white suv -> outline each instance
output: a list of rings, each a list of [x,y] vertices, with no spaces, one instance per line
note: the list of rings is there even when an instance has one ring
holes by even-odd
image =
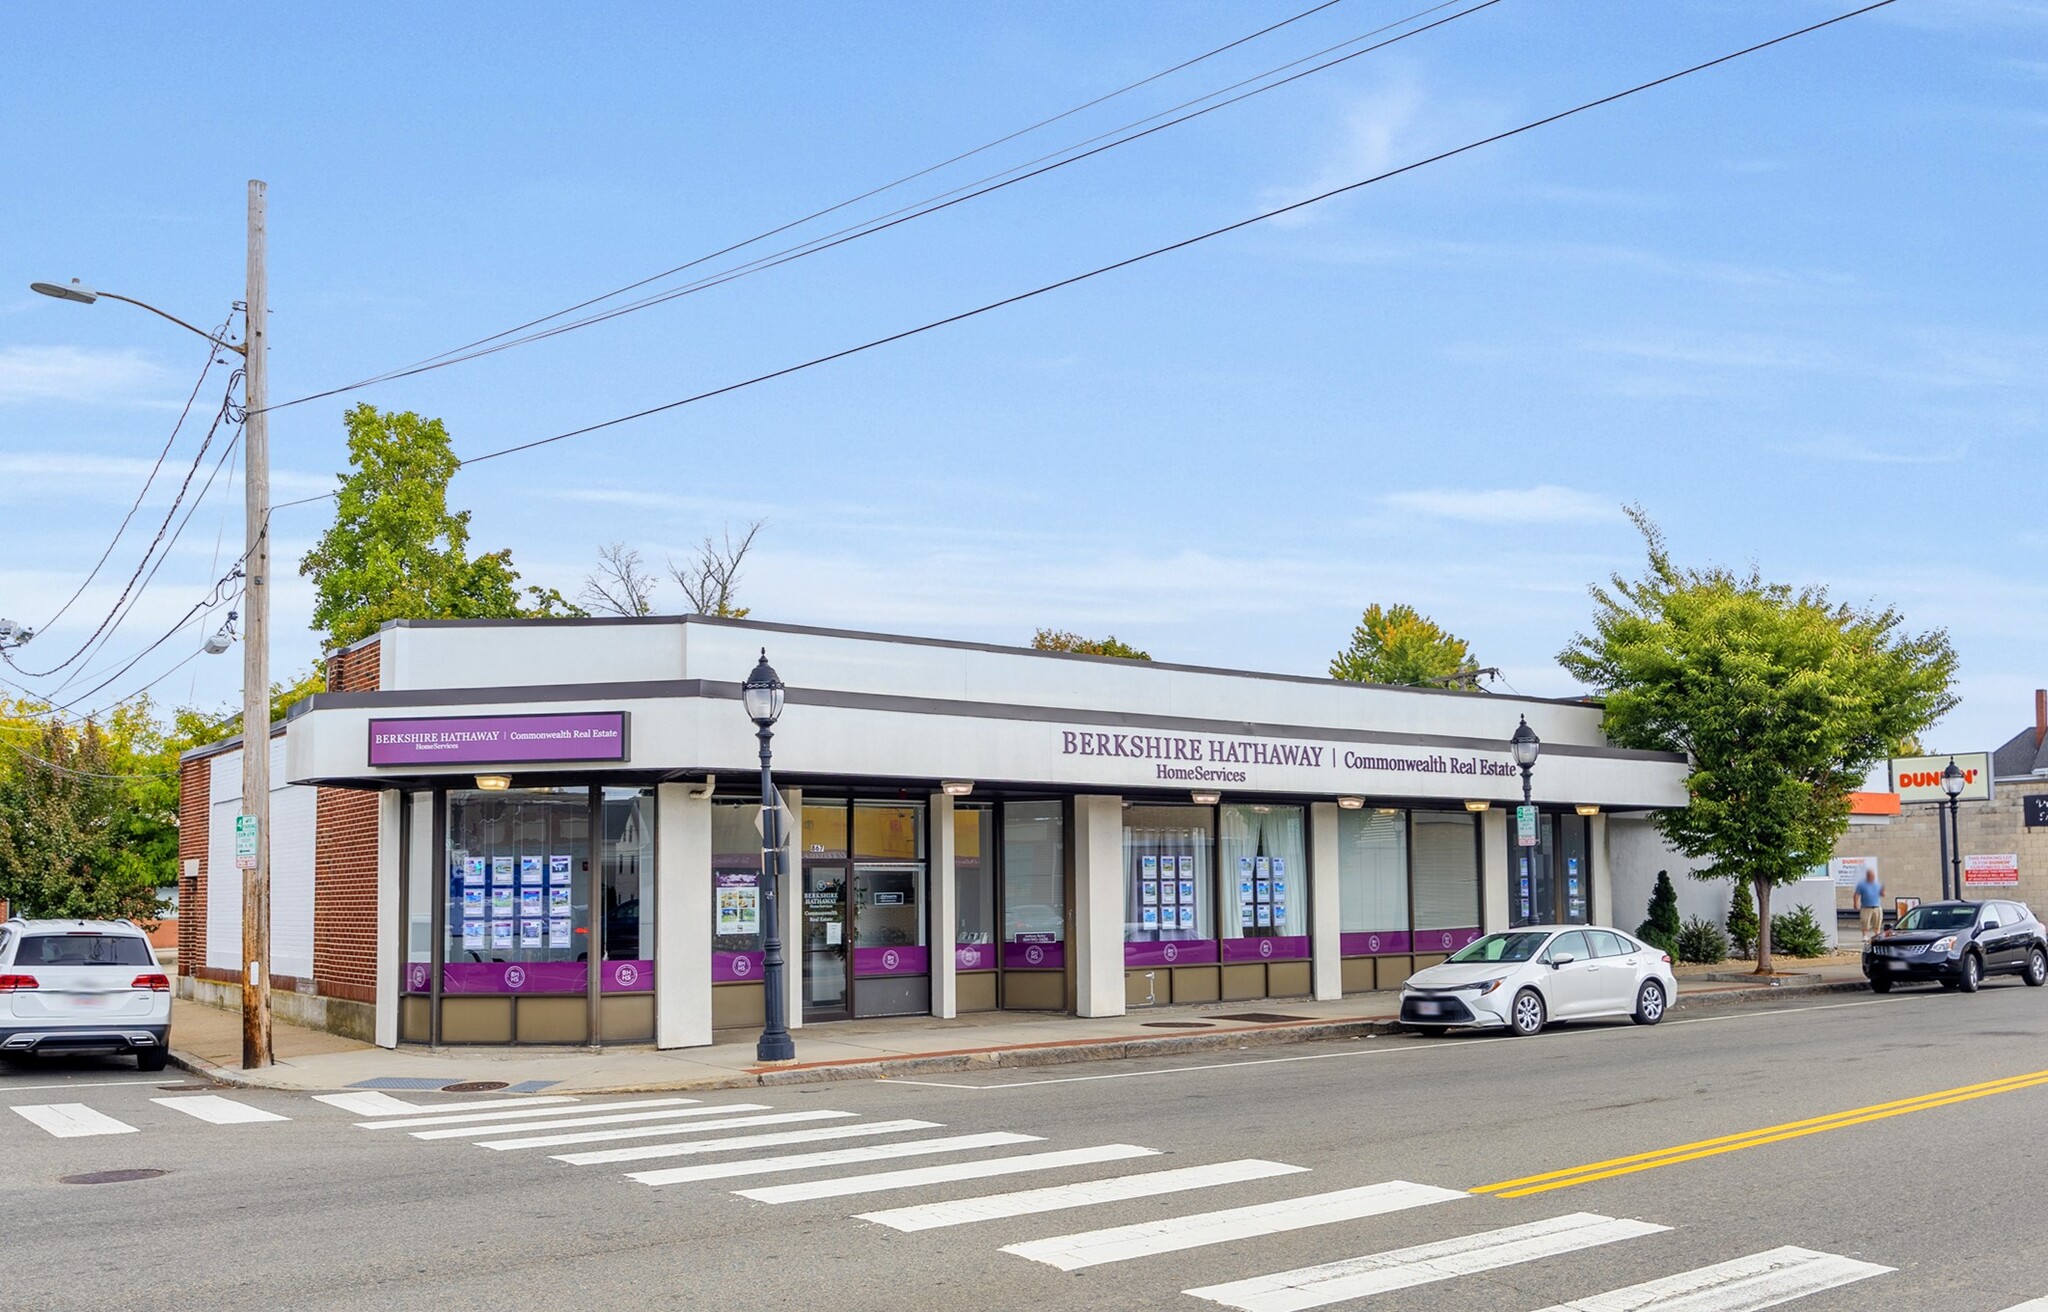
[[[0,924],[0,1056],[45,1053],[134,1053],[141,1071],[161,1071],[167,1063],[170,1022],[170,984],[143,932],[129,921],[25,920],[16,918]]]

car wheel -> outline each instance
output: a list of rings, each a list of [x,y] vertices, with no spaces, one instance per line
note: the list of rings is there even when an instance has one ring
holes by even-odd
[[[1663,986],[1655,980],[1644,982],[1639,992],[1636,1007],[1631,1016],[1632,1021],[1638,1025],[1653,1026],[1660,1022],[1666,1010],[1666,999]]]
[[[1979,990],[1982,978],[1982,963],[1975,952],[1966,952],[1961,965],[1961,974],[1956,986],[1963,993],[1973,993]]]
[[[2023,977],[2026,984],[2032,987],[2040,987],[2048,983],[2048,952],[2037,946],[2030,951]]]
[[[1874,975],[1869,978],[1869,984],[1873,993],[1884,994],[1891,991],[1893,981],[1887,975]]]
[[[1515,998],[1511,1011],[1510,1027],[1511,1033],[1517,1036],[1529,1036],[1539,1033],[1544,1027],[1546,1019],[1546,1008],[1542,998],[1534,989],[1525,989]]]
[[[155,1047],[137,1051],[135,1055],[138,1070],[144,1072],[160,1072],[165,1069],[168,1061],[168,1050],[164,1047]]]

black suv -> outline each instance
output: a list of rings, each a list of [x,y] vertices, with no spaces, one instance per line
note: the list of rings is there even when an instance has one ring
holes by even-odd
[[[1989,901],[1943,901],[1915,906],[1900,917],[1894,929],[1878,934],[1865,947],[1861,964],[1874,992],[1887,993],[1894,983],[1935,979],[1945,988],[1975,993],[1985,976],[2003,973],[2020,975],[2027,985],[2039,987],[2048,982],[2048,931],[2023,902]]]

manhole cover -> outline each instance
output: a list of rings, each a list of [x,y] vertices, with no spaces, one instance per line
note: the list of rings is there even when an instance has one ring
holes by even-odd
[[[66,1176],[59,1179],[60,1184],[85,1185],[130,1182],[157,1178],[167,1174],[166,1170],[149,1168],[135,1168],[102,1171]]]
[[[181,1083],[165,1084],[156,1086],[160,1091],[182,1092],[205,1091],[215,1087],[209,1083]]]
[[[1244,1013],[1219,1014],[1216,1019],[1256,1023],[1278,1023],[1308,1021],[1314,1018],[1309,1017],[1263,1012],[1248,1012]]]
[[[1163,1021],[1159,1022],[1145,1022],[1141,1023],[1144,1027],[1163,1028],[1183,1028],[1187,1029],[1202,1028],[1212,1028],[1213,1024],[1206,1022],[1176,1021]]]
[[[443,1086],[440,1091],[448,1093],[476,1093],[497,1091],[507,1088],[507,1081],[470,1081],[451,1084]]]

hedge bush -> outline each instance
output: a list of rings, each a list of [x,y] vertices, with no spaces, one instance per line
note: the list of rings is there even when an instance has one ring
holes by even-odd
[[[1747,881],[1737,881],[1733,886],[1731,905],[1726,921],[1729,938],[1735,952],[1744,957],[1753,957],[1756,951],[1759,926],[1751,889]]]
[[[1729,939],[1719,926],[1702,916],[1694,916],[1685,923],[1678,938],[1678,959],[1688,963],[1713,964],[1726,960],[1729,950]]]
[[[1797,958],[1812,958],[1826,955],[1829,949],[1823,929],[1809,907],[1801,906],[1791,912],[1773,915],[1771,919],[1772,950]]]

